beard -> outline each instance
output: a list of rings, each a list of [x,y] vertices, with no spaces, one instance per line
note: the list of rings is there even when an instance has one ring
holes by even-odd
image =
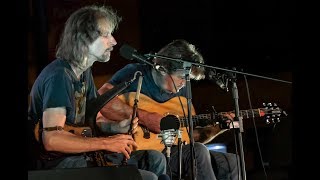
[[[103,62],[108,62],[110,59],[110,52],[104,52],[106,53],[101,54],[103,55],[97,56],[93,54],[90,54],[90,56],[94,59],[96,60],[94,61]]]
[[[110,54],[104,54],[99,57],[97,57],[97,61],[100,62],[108,62],[110,59]]]

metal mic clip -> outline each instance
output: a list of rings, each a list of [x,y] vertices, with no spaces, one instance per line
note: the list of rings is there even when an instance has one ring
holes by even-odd
[[[228,82],[229,80],[226,74],[217,73],[215,70],[210,70],[208,74],[210,80],[212,80],[222,89],[227,92],[229,91],[228,86]]]
[[[138,74],[140,74],[140,76],[142,76],[142,72],[140,71],[136,71],[134,75],[134,81],[136,79]]]
[[[134,75],[132,79],[127,82],[130,83],[131,83],[137,79],[138,74],[140,74],[140,76],[142,76],[142,72],[140,71],[136,71],[134,74]]]

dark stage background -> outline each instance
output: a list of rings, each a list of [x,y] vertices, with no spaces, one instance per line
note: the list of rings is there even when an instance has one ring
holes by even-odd
[[[123,18],[118,30],[114,34],[118,44],[112,53],[111,60],[107,63],[96,63],[93,67],[95,82],[98,88],[109,79],[112,74],[125,65],[131,62],[119,56],[119,49],[123,43],[128,43],[142,53],[156,52],[160,48],[174,39],[183,38],[197,46],[204,57],[206,64],[223,68],[230,68],[234,67],[244,72],[288,81],[292,81],[293,61],[296,52],[293,47],[295,43],[293,38],[296,14],[295,3],[291,1],[264,0],[260,1],[251,0],[247,1],[210,1],[166,0],[158,1],[136,0],[127,1],[123,0],[107,0],[103,1],[81,0],[31,0],[28,5],[28,48],[27,52],[28,78],[28,94],[36,77],[45,65],[54,60],[55,48],[67,17],[75,10],[85,5],[92,4],[104,4],[113,6]],[[237,82],[239,93],[239,103],[240,109],[249,109],[249,96],[253,108],[261,108],[263,102],[277,103],[279,107],[287,112],[288,116],[282,118],[280,123],[266,125],[263,118],[256,118],[258,125],[257,131],[262,158],[259,156],[254,127],[251,119],[245,119],[243,137],[247,179],[266,179],[262,166],[264,165],[269,179],[292,179],[293,168],[292,129],[293,122],[292,109],[292,84],[285,83],[251,76],[247,76],[250,97],[246,88],[245,79],[242,75],[238,75]],[[206,80],[192,83],[193,103],[198,113],[212,112],[212,105],[218,112],[234,110],[231,92],[224,92],[213,82]],[[230,131],[217,137],[210,143],[226,143],[229,152],[234,152],[235,147],[233,133]]]

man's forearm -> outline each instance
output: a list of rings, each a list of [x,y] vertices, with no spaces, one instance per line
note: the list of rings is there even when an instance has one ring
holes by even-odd
[[[133,107],[127,104],[117,97],[115,97],[103,107],[100,111],[101,114],[106,118],[113,121],[121,121],[124,119],[128,119],[132,117],[133,113]],[[159,114],[154,112],[149,112],[138,108],[137,115],[139,119],[139,124],[146,126],[149,130],[156,133],[160,133],[160,121],[163,116]],[[107,91],[113,88],[113,85],[109,84],[110,83],[106,83],[98,90],[99,94],[102,94]]]
[[[133,112],[133,108],[122,101],[117,97],[115,97],[106,104],[100,111],[101,114],[106,118],[113,121],[121,121],[124,119],[129,119],[131,116]],[[98,90],[99,95],[100,94],[102,94],[106,92],[114,87],[112,84],[106,83]]]
[[[162,117],[163,116],[157,113],[151,112],[150,112],[143,110],[139,109],[138,112],[139,124],[141,124],[148,128],[151,131],[155,133],[160,133],[160,122]]]
[[[124,119],[129,119],[131,116],[133,112],[133,108],[130,106],[121,101],[119,98],[116,97],[113,99],[103,107],[100,111],[101,114],[106,118],[113,121],[121,121]]]

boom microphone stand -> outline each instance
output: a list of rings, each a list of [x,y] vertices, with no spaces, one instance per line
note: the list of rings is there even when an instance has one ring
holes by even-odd
[[[193,132],[193,128],[192,113],[191,115],[192,109],[191,111],[192,105],[192,98],[191,85],[190,78],[191,66],[192,64],[188,62],[183,62],[183,66],[185,71],[185,76],[187,92],[186,96],[187,100],[188,116],[189,130],[190,148],[191,158],[191,162],[192,174],[191,172],[192,179],[196,179],[196,169],[195,165],[196,165],[195,161],[194,152],[194,143]],[[181,160],[180,158],[179,162]]]
[[[188,116],[190,133],[189,138],[190,138],[191,158],[191,164],[193,168],[192,174],[192,178],[195,179],[195,166],[194,168],[195,161],[193,151],[193,145],[194,141],[193,136],[193,123],[191,115],[191,86],[189,74],[191,69],[191,65],[206,67],[208,68],[221,70],[231,73],[229,72],[234,73],[233,77],[231,78],[232,86],[232,95],[234,100],[235,110],[235,120],[239,121],[238,139],[240,145],[241,171],[240,171],[242,176],[238,176],[240,177],[244,180],[246,180],[245,164],[244,160],[243,143],[242,139],[243,125],[242,119],[239,114],[238,93],[236,82],[235,74],[240,74],[252,76],[270,80],[277,81],[285,83],[292,84],[292,82],[263,76],[247,73],[242,72],[228,69],[221,68],[193,62],[189,60],[186,60],[175,58],[154,54],[146,54],[143,56],[149,57],[153,57],[176,61],[179,62],[184,63],[185,75],[186,80],[187,94]]]
[[[181,180],[181,176],[182,170],[181,171],[182,167],[182,144],[183,146],[181,139],[181,133],[179,129],[177,131],[178,136],[177,134],[178,138],[178,159],[179,157],[178,161],[179,159],[178,164],[178,179]]]
[[[234,121],[238,121],[239,123],[239,128],[236,128],[237,135],[240,148],[240,152],[241,156],[240,155],[240,160],[241,161],[237,160],[238,167],[242,168],[240,169],[242,170],[237,173],[239,173],[239,177],[243,177],[240,179],[246,180],[246,174],[244,157],[243,146],[242,133],[244,132],[243,128],[243,124],[242,117],[240,117],[240,113],[238,99],[239,99],[237,86],[236,83],[236,74],[234,73],[232,73],[230,78],[232,83],[232,95],[234,102],[235,110],[235,114]],[[237,158],[238,160],[238,157]]]

